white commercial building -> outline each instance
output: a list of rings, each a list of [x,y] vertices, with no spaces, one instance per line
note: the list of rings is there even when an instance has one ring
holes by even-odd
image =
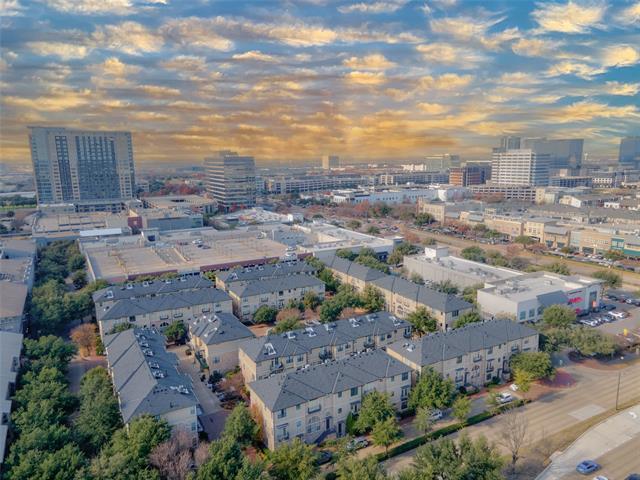
[[[544,186],[549,185],[549,155],[543,154],[537,154],[534,150],[528,149],[513,149],[515,150],[497,151],[494,152],[492,157],[491,182],[500,185]]]
[[[519,322],[541,320],[544,309],[552,305],[565,305],[575,309],[576,313],[587,311],[599,305],[601,298],[603,284],[602,280],[579,276],[565,276],[543,271],[539,271],[493,282],[487,282],[486,287],[477,291],[477,302],[482,313],[485,317],[510,318]]]
[[[331,201],[335,203],[344,203],[357,204],[365,202],[372,203],[382,202],[388,204],[415,203],[421,198],[428,200],[439,200],[446,201],[465,198],[468,194],[468,189],[461,187],[433,187],[435,188],[409,189],[394,189],[375,191],[352,189],[332,191]]]
[[[405,256],[402,264],[410,274],[416,274],[422,277],[426,282],[442,282],[449,281],[463,288],[469,286],[506,279],[521,275],[522,273],[511,269],[493,266],[449,255],[448,247],[425,247],[424,254]]]

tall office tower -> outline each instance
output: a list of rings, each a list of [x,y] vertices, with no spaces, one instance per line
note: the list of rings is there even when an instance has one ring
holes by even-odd
[[[449,169],[449,184],[457,186],[483,185],[490,176],[491,165],[487,163],[488,164],[470,164],[460,167],[453,167]]]
[[[322,168],[325,170],[329,170],[334,168],[338,168],[340,165],[339,156],[333,155],[324,155],[322,158]]]
[[[549,156],[544,154],[539,154],[530,149],[514,149],[510,150],[493,152],[492,160],[491,177],[492,183],[506,185],[545,186],[549,185]]]
[[[513,136],[503,136],[500,140],[500,148],[504,150],[520,149],[521,145],[521,138]]]
[[[619,164],[629,165],[634,166],[632,165],[636,164],[640,165],[640,136],[634,136],[630,137],[622,138],[620,142],[619,155]]]
[[[441,155],[434,155],[426,157],[424,163],[424,171],[444,171],[452,167],[458,166],[460,163],[460,159],[459,155],[443,154]]]
[[[250,156],[239,156],[236,152],[226,151],[220,151],[216,157],[205,158],[204,162],[207,192],[218,202],[219,207],[224,211],[232,211],[242,208],[249,208],[256,205],[256,185],[255,162],[254,158]]]
[[[29,140],[34,171],[38,202],[40,204],[71,203],[83,206],[87,209],[111,209],[110,203],[119,204],[121,200],[134,198],[135,190],[135,178],[131,132],[71,130],[59,127],[35,127],[30,127]]]
[[[549,140],[545,138],[524,138],[521,143],[521,148],[534,150],[537,154],[545,154],[549,155],[550,169],[574,168],[580,168],[582,164],[584,139],[565,139]]]

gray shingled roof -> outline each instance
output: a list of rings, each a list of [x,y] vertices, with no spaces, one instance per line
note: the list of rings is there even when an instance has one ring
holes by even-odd
[[[327,395],[349,390],[354,387],[359,387],[379,380],[411,371],[410,367],[392,358],[380,349],[369,352],[355,355],[343,360],[317,365],[304,369],[279,375],[250,383],[249,387],[255,395],[259,397],[271,411],[275,411],[308,402],[323,397]]]
[[[439,292],[423,285],[419,285],[397,276],[385,274],[379,271],[336,256],[324,262],[331,268],[371,284],[379,288],[393,292],[404,297],[435,309],[446,313],[454,311],[467,309],[473,306],[461,298],[454,295]]]
[[[188,322],[189,330],[191,335],[198,337],[207,345],[214,345],[245,338],[254,338],[253,333],[236,317],[232,313],[221,312],[208,316],[201,317],[192,321]]]
[[[260,362],[309,352],[314,349],[321,348],[326,346],[341,345],[365,337],[385,334],[411,326],[409,322],[397,318],[387,312],[378,312],[376,313],[354,317],[357,321],[352,323],[349,319],[341,320],[327,324],[293,330],[290,338],[286,333],[263,336],[243,343],[240,347],[250,359],[256,362]],[[276,352],[275,356],[268,354],[265,346],[267,342],[271,344]]]
[[[237,269],[218,273],[216,277],[225,283],[240,281],[251,281],[293,275],[302,273],[313,274],[317,271],[314,267],[303,261],[293,261],[291,262],[282,262],[274,264],[268,264],[249,268]]]
[[[93,295],[93,300],[97,303],[107,301],[111,301],[136,297],[166,294],[186,290],[208,288],[214,287],[214,283],[205,277],[199,276],[187,276],[168,280],[156,280],[145,282],[130,283],[126,285],[116,286],[112,286],[96,291]],[[111,292],[112,296],[107,292]]]
[[[473,323],[457,329],[426,335],[417,340],[411,341],[398,341],[387,347],[388,350],[397,352],[406,358],[420,366],[427,366],[443,360],[451,359],[469,353],[497,346],[504,343],[529,336],[537,335],[537,331],[523,324],[507,320],[492,320],[492,321]]]
[[[299,274],[289,276],[272,278],[247,282],[234,282],[227,286],[228,291],[232,292],[240,298],[275,292],[297,288],[304,288],[321,286],[325,285],[322,281],[315,277],[307,274]]]
[[[112,375],[114,387],[118,395],[122,417],[125,423],[142,414],[159,415],[197,405],[198,401],[193,391],[190,377],[179,373],[176,368],[178,361],[176,355],[165,350],[165,337],[152,329],[131,329],[104,337],[104,345]],[[143,350],[153,351],[153,356],[147,356]],[[156,377],[153,372],[162,372],[163,378]]]
[[[139,315],[186,307],[190,307],[212,303],[216,303],[231,300],[229,296],[223,291],[213,288],[205,288],[207,289],[187,290],[175,292],[153,297],[142,297],[118,300],[111,308],[96,308],[96,316],[98,321],[117,319],[134,315]]]

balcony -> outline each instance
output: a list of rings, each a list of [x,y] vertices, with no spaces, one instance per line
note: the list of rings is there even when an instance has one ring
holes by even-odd
[[[363,345],[365,349],[366,348],[375,348],[375,342],[372,340],[366,340]]]
[[[478,362],[482,361],[483,357],[481,355],[477,355],[473,357],[473,362]]]
[[[492,365],[488,365],[486,368],[486,371],[487,373],[492,372],[494,371],[494,367]]]
[[[270,370],[272,373],[276,373],[281,371],[285,368],[284,367],[282,363],[277,363],[279,364],[271,364],[270,366]]]
[[[315,413],[321,410],[321,405],[315,405],[317,406],[309,407],[308,409],[308,413],[310,414]]]
[[[328,360],[332,358],[332,352],[328,351],[321,351],[319,355],[320,360],[325,361],[323,360]]]
[[[290,437],[288,432],[285,433],[277,436],[276,439],[277,442],[288,441]]]

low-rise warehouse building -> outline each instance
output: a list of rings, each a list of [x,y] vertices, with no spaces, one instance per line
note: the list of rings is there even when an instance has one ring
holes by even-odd
[[[239,364],[239,358],[238,351],[240,346],[254,337],[253,333],[232,314],[227,312],[221,312],[210,315],[205,315],[188,322],[190,340],[193,350],[205,360],[211,373],[216,372],[223,373],[235,369]]]
[[[495,378],[501,381],[507,379],[510,375],[509,363],[512,356],[523,351],[538,351],[539,333],[528,326],[507,320],[492,320],[492,321],[473,323],[451,331],[429,334],[414,340],[397,342],[387,347],[387,353],[412,368],[416,374],[422,373],[425,368],[431,368],[455,383],[456,387],[469,386],[481,387]]]
[[[411,383],[411,368],[380,350],[375,350],[325,364],[321,364],[256,381],[248,385],[252,406],[259,414],[265,442],[270,449],[274,449],[279,445],[298,438],[307,443],[318,442],[332,434],[340,438],[345,435],[347,417],[358,412],[364,395],[373,390],[388,394],[392,403],[397,410],[406,410]]]
[[[575,309],[577,313],[584,311],[589,311],[600,304],[603,285],[603,280],[580,276],[565,276],[544,271],[540,271],[521,275],[508,279],[492,282],[477,292],[477,301],[480,309],[485,317],[509,318],[519,322],[529,321],[534,322],[541,319],[544,309],[552,305],[565,305]]]
[[[272,374],[302,368],[329,360],[346,358],[354,353],[382,347],[411,336],[411,324],[394,316],[387,312],[378,312],[320,325],[310,326],[280,334],[272,334],[242,343],[239,350],[239,360],[245,383],[268,377]]]
[[[198,401],[193,391],[190,377],[179,373],[176,367],[178,361],[176,355],[165,350],[166,338],[153,329],[136,328],[105,336],[104,343],[109,371],[112,377],[114,387],[118,400],[123,422],[127,424],[142,415],[149,415],[165,420],[172,428],[185,430],[196,443],[198,434],[198,422],[197,415]]]

